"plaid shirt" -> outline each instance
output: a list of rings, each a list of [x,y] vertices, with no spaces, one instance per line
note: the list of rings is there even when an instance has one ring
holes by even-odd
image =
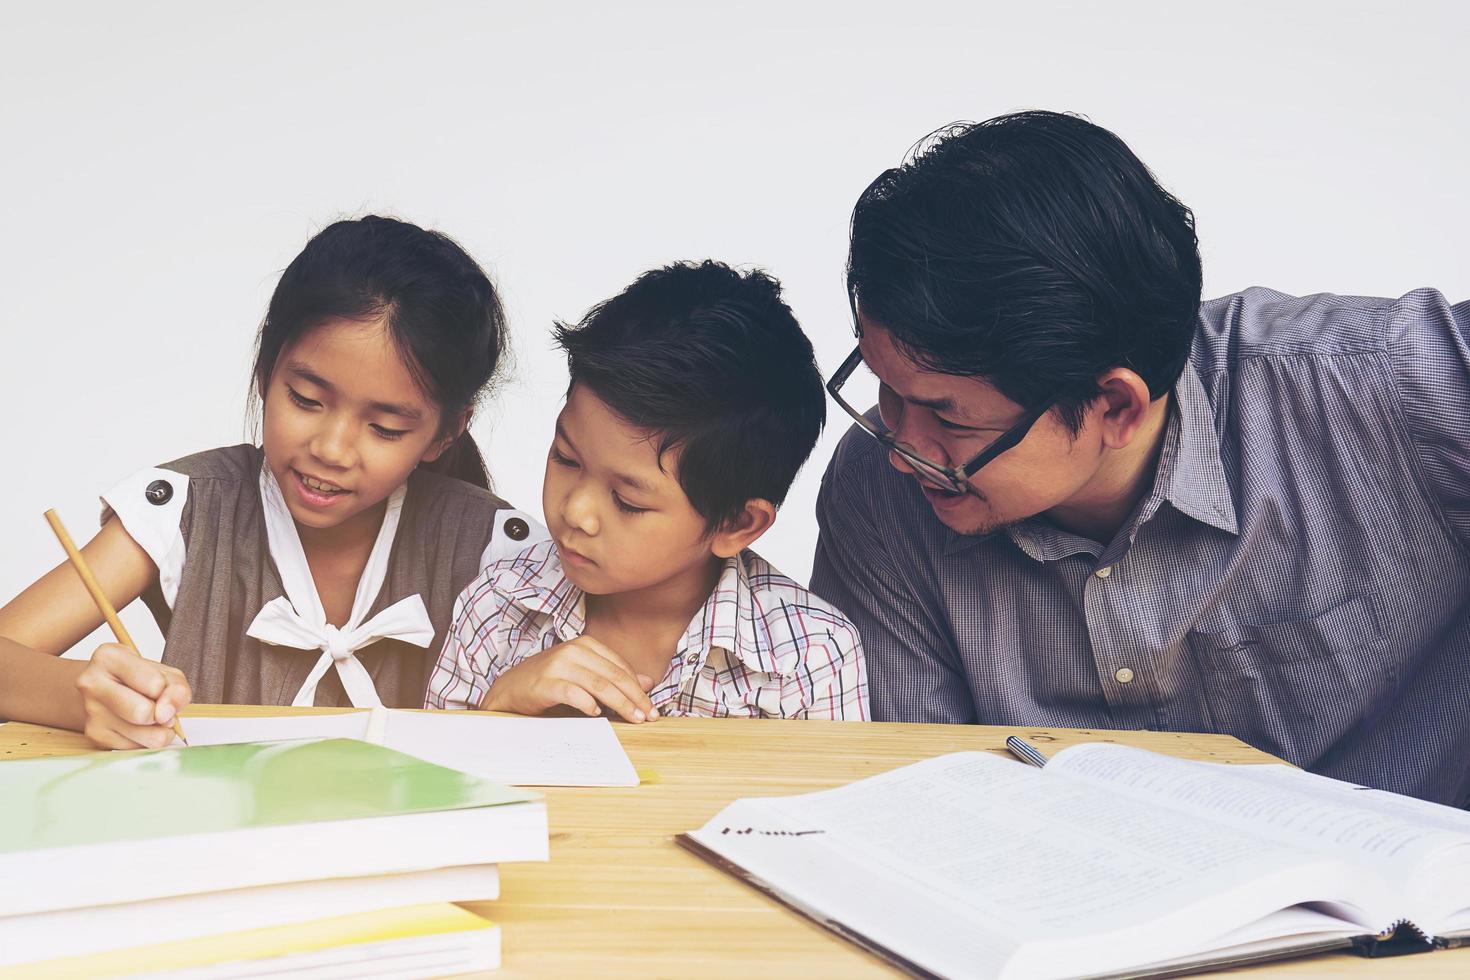
[[[678,715],[865,720],[869,718],[866,674],[857,631],[842,613],[779,572],[750,550],[728,559],[713,592],[689,624],[666,671],[649,695],[661,714]],[[427,708],[478,708],[498,675],[541,651],[579,636],[585,628],[585,595],[565,577],[553,542],[545,541],[490,566],[458,597],[447,640],[428,684]]]

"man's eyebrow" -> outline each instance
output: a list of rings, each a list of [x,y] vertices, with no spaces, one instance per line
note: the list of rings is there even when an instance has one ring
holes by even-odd
[[[968,427],[986,430],[1002,430],[1009,427],[1007,423],[993,421],[977,418],[960,406],[953,398],[947,396],[930,399],[909,396],[905,401],[932,411],[953,416],[967,423]]]
[[[988,423],[978,419],[967,411],[955,400],[946,395],[941,398],[904,398],[904,401],[910,401],[921,408],[926,408],[930,411],[941,411],[948,416],[953,416],[966,422],[978,429],[988,428]]]
[[[415,423],[423,418],[423,413],[420,409],[404,404],[373,401],[368,407],[378,413],[393,415]],[[336,392],[335,387],[327,380],[314,372],[308,364],[300,361],[291,361],[285,366],[288,373],[330,392]]]
[[[652,496],[657,496],[658,491],[646,481],[631,475],[615,471],[610,474],[616,482]],[[559,418],[555,424],[555,433],[566,442],[569,448],[575,453],[577,452],[575,444],[566,431]]]
[[[913,404],[930,410],[968,418],[968,414],[960,410],[953,398],[946,396],[935,398],[924,398],[913,396],[908,396],[904,400]]]

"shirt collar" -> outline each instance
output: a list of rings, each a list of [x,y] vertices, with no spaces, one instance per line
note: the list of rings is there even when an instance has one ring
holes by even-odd
[[[769,639],[756,627],[764,612],[759,608],[759,598],[752,586],[745,558],[747,552],[725,559],[717,584],[704,605],[692,619],[680,643],[679,654],[687,662],[691,653],[696,655],[696,663],[701,666],[712,649],[721,648],[749,670],[770,675],[786,676],[795,671],[798,652],[793,645],[784,657],[775,655]]]
[[[1149,521],[1165,499],[1187,516],[1231,534],[1239,534],[1233,498],[1220,455],[1213,407],[1193,366],[1187,361],[1175,388],[1153,488],[1129,523],[1136,525]],[[1098,557],[1106,546],[1057,528],[1034,517],[1005,528],[1005,533],[1017,547],[1037,561],[1051,561],[1083,552]],[[946,555],[963,551],[995,536],[999,531],[977,536],[962,535],[947,528]]]
[[[1151,517],[1162,500],[1167,500],[1179,511],[1199,521],[1231,534],[1239,534],[1234,501],[1221,457],[1214,409],[1193,366],[1187,362],[1174,390],[1175,397],[1168,432],[1158,466],[1154,489],[1139,518],[1140,523]]]
[[[702,666],[712,648],[722,648],[751,670],[783,676],[795,671],[797,652],[794,648],[786,658],[777,658],[755,625],[760,614],[742,554],[725,559],[715,588],[687,626],[676,654],[688,666]],[[545,541],[514,559],[517,565],[523,564],[514,586],[503,589],[503,594],[518,606],[551,617],[553,628],[563,642],[585,631],[585,594],[566,577],[553,541]],[[696,657],[691,665],[687,660],[691,653]]]

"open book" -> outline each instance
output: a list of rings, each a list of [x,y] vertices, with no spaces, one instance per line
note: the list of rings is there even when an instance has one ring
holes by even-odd
[[[679,843],[806,915],[918,976],[1033,978],[1167,975],[1355,946],[1361,952],[1459,945],[1470,929],[1470,813],[1271,765],[1230,766],[1177,759],[1096,742],[1064,750],[1041,770],[982,752],[938,757],[837,789],[796,796],[738,800]]]

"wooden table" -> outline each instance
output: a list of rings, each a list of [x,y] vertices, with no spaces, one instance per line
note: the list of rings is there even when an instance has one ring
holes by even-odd
[[[674,834],[699,827],[734,798],[790,794],[832,787],[945,752],[979,749],[1003,753],[1004,737],[1022,733],[1048,753],[1084,741],[1112,741],[1191,758],[1230,763],[1273,761],[1230,736],[839,722],[797,722],[669,718],[638,726],[619,724],[615,729],[644,782],[637,788],[547,788],[552,861],[502,866],[502,899],[469,907],[503,925],[503,978],[565,976],[622,978],[699,977],[820,978],[896,975],[890,967],[681,850],[670,840]],[[1332,954],[1228,972],[1232,975],[1448,977],[1470,976],[1470,949],[1382,960]],[[0,760],[87,751],[81,735],[13,723],[0,727]],[[184,715],[279,715],[292,709],[194,706]]]

